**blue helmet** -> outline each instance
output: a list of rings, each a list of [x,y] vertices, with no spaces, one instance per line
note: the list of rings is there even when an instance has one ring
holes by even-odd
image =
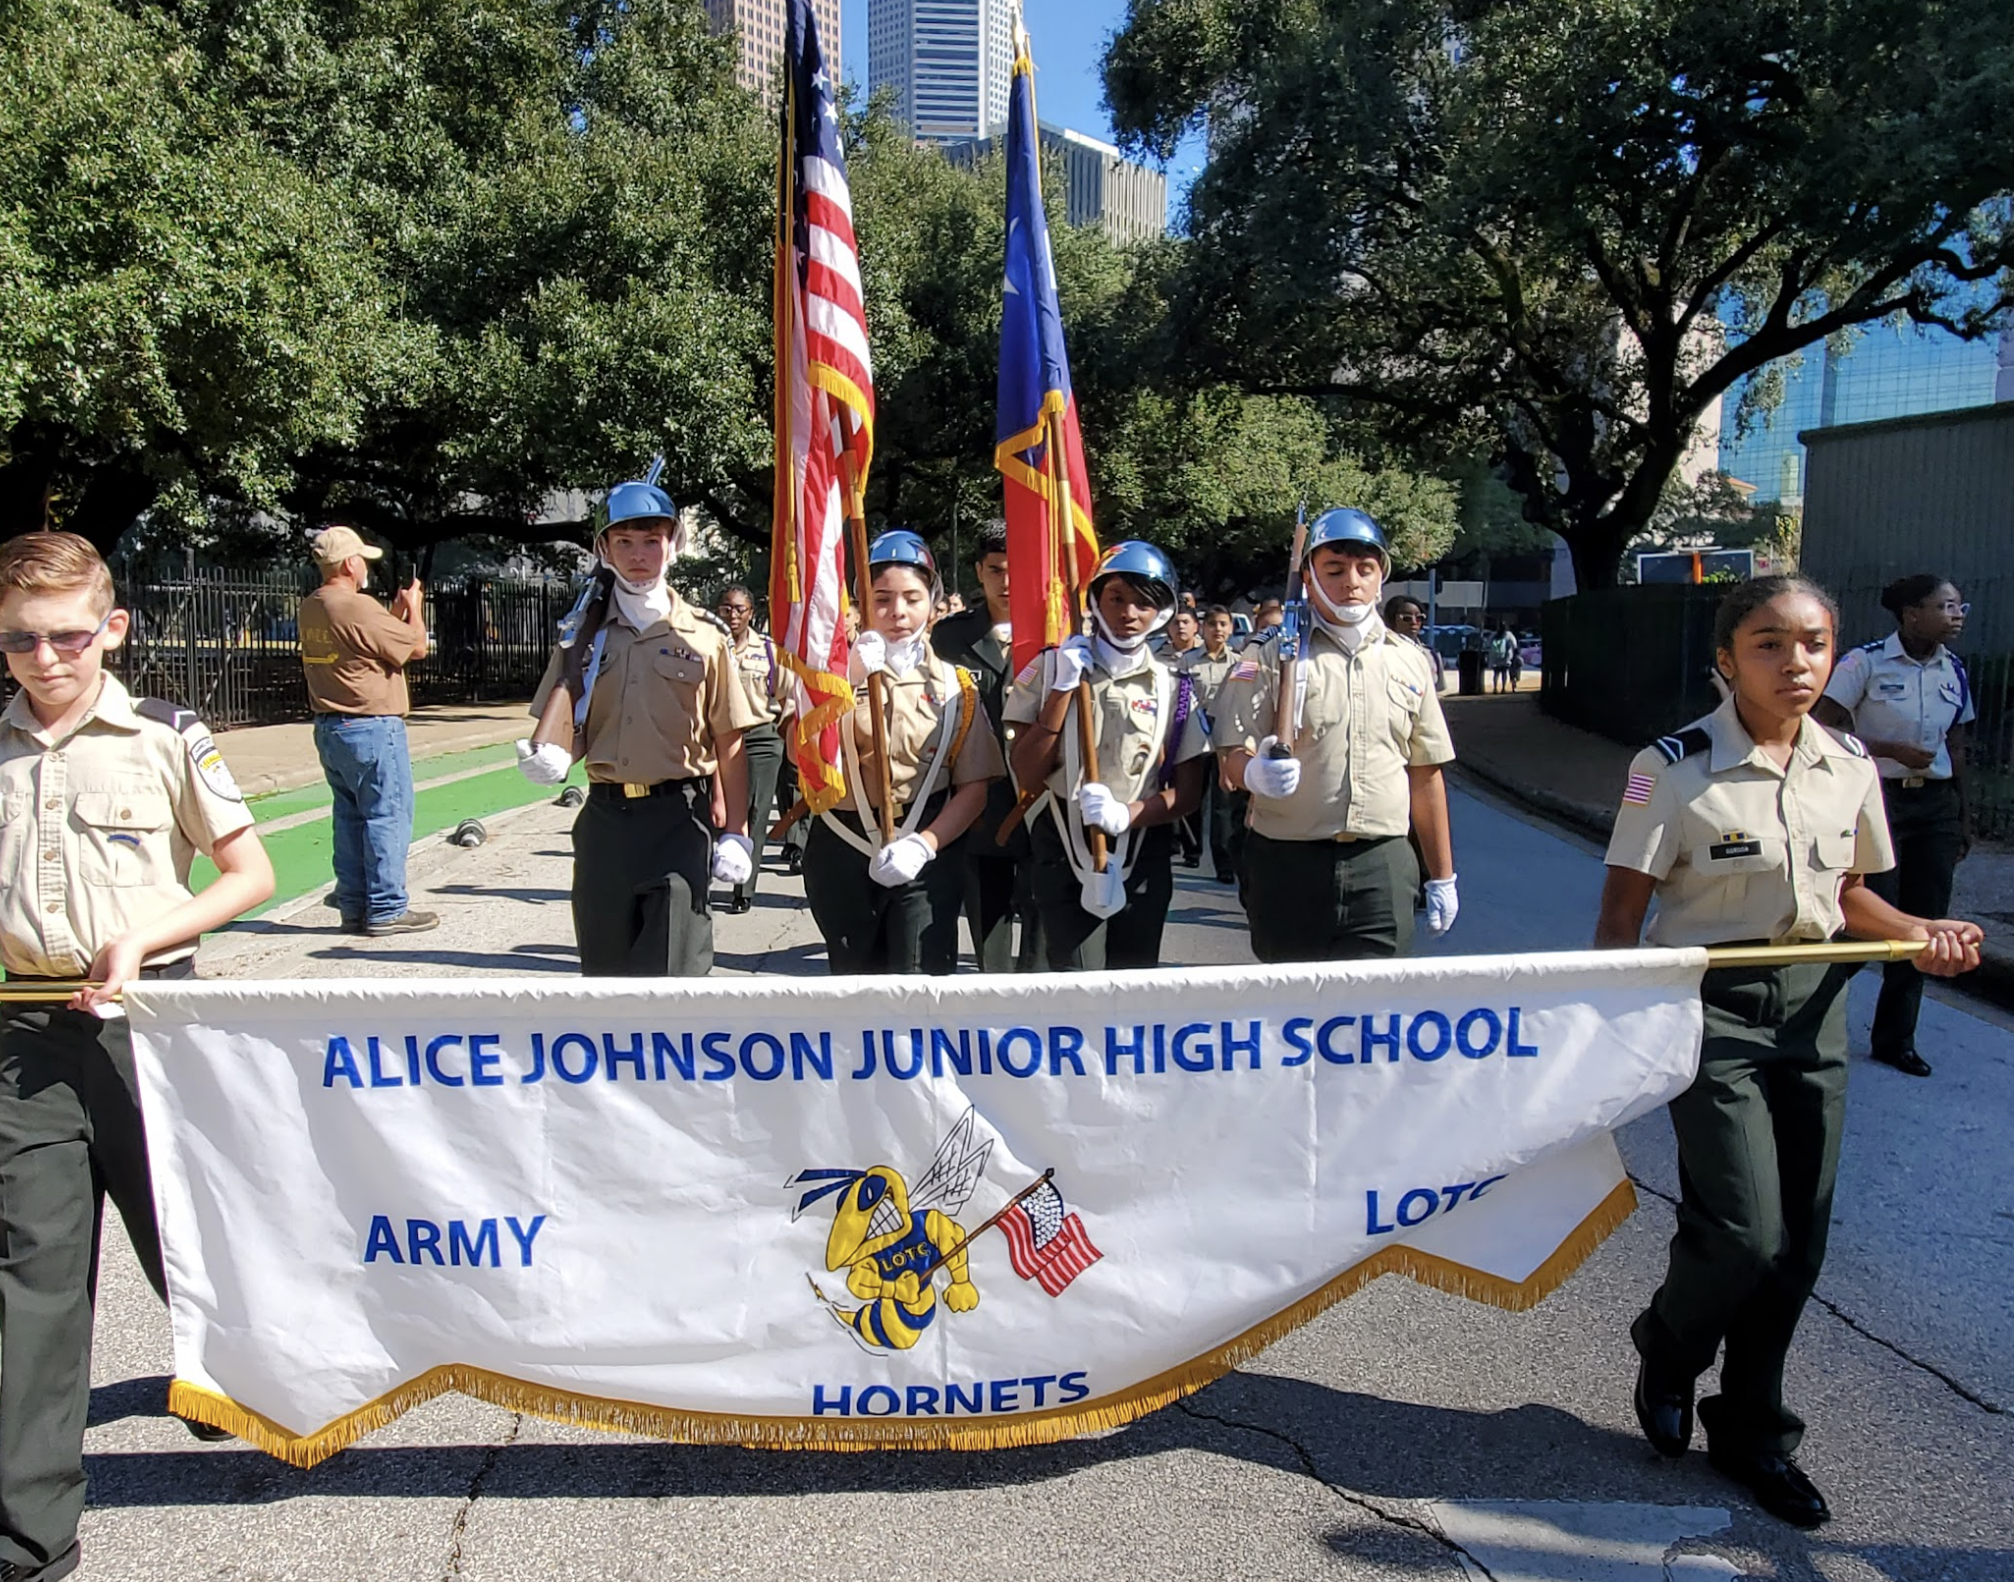
[[[679,510],[668,495],[652,481],[635,480],[619,483],[610,490],[607,497],[608,523],[611,528],[626,521],[660,518],[676,523]]]
[[[1158,632],[1172,619],[1179,591],[1179,580],[1172,562],[1162,550],[1143,541],[1129,540],[1114,544],[1103,552],[1088,584],[1089,597],[1094,609],[1102,583],[1111,576],[1123,576],[1156,604],[1159,614],[1150,632]]]
[[[868,555],[870,575],[873,569],[886,565],[903,565],[918,571],[934,584],[939,580],[934,558],[921,536],[908,529],[893,529],[880,534],[869,546]]]
[[[1337,508],[1323,512],[1309,527],[1306,551],[1311,558],[1316,548],[1330,544],[1370,550],[1375,553],[1384,571],[1389,573],[1391,562],[1388,542],[1384,531],[1369,514],[1353,508]]]

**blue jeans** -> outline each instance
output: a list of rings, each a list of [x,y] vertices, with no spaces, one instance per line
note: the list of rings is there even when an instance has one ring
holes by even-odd
[[[406,859],[413,831],[414,795],[404,720],[394,716],[348,716],[325,713],[314,718],[314,740],[332,794],[334,901],[345,924],[385,922],[407,912]]]

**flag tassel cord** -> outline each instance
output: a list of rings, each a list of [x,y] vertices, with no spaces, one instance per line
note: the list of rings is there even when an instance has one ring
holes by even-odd
[[[1864,964],[1909,960],[1926,948],[1925,941],[1840,941],[1804,945],[1709,947],[1706,952],[1708,969],[1766,967],[1806,964],[1847,963]],[[0,983],[0,1004],[60,1003],[82,990],[102,986],[96,981],[81,980],[55,984]]]
[[[855,427],[852,411],[841,403],[838,412],[842,433],[841,462],[845,477],[845,500],[852,547],[857,566],[860,628],[869,629],[872,603],[868,537],[864,513],[864,479],[857,474],[853,450]],[[876,670],[867,675],[873,751],[876,762],[880,803],[878,811],[881,842],[884,847],[894,840],[895,812],[887,737],[886,681],[882,672]]]
[[[1075,533],[1062,418],[1049,403],[1046,416],[1045,447],[1052,488],[1051,509],[1052,565],[1061,565],[1067,582],[1067,598],[1073,621],[1081,621],[1085,608],[1084,591],[1078,583]],[[1088,677],[1079,677],[1074,706],[1084,781],[1094,779],[1098,772],[1097,746],[1093,721],[1094,701]],[[1103,829],[1088,825],[1086,831],[1094,870],[1101,875],[1108,870],[1109,846]]]
[[[1440,1291],[1517,1312],[1529,1310],[1558,1288],[1635,1209],[1636,1194],[1626,1179],[1611,1192],[1538,1268],[1518,1282],[1406,1247],[1388,1248],[1341,1272],[1332,1280],[1215,1349],[1120,1392],[1077,1406],[988,1419],[834,1419],[713,1414],[585,1395],[463,1364],[437,1367],[316,1431],[300,1435],[216,1391],[178,1378],[170,1383],[169,1409],[178,1416],[225,1430],[248,1444],[296,1467],[312,1467],[412,1409],[450,1391],[555,1422],[661,1437],[677,1443],[823,1451],[914,1450],[984,1451],[1048,1444],[1121,1428],[1209,1385],[1381,1276],[1398,1273]]]

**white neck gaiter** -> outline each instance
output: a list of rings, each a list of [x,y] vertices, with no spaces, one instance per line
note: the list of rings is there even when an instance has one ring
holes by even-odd
[[[1128,644],[1122,644],[1113,638],[1107,630],[1102,617],[1094,612],[1093,652],[1098,664],[1114,679],[1128,677],[1148,667],[1152,662],[1148,647],[1148,633]]]
[[[921,631],[907,638],[899,639],[885,637],[887,670],[899,677],[907,676],[919,667],[927,651],[927,635]]]
[[[1346,653],[1353,654],[1383,627],[1374,604],[1332,605],[1318,587],[1311,587],[1308,607],[1317,625],[1339,643]]]
[[[610,570],[613,577],[613,599],[625,621],[640,632],[668,618],[672,608],[672,595],[663,575],[649,583],[636,583],[626,579],[604,558],[602,563]]]

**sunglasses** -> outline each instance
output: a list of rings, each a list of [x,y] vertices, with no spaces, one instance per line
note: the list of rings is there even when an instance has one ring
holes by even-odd
[[[73,630],[50,633],[11,631],[0,632],[0,653],[26,655],[34,653],[42,642],[47,642],[56,653],[73,657],[82,653],[106,630],[112,612],[108,610],[95,629],[88,630]]]
[[[1971,607],[1969,602],[1953,602],[1947,601],[1935,606],[1939,611],[1947,615],[1954,615],[1961,618],[1968,616]]]

